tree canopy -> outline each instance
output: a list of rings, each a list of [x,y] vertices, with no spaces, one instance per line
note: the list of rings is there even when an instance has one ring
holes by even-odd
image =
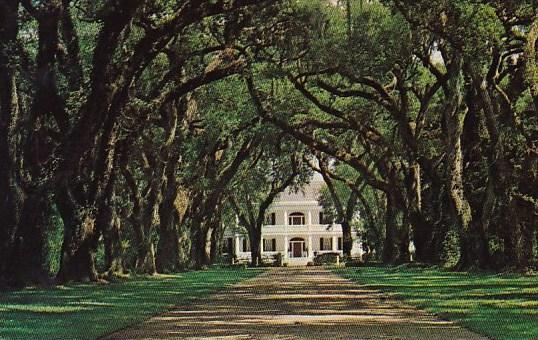
[[[251,240],[259,240],[265,212],[279,192],[306,182],[313,171],[321,172],[326,184],[324,204],[344,227],[344,252],[349,246],[350,220],[359,212],[363,240],[385,264],[411,261],[409,243],[414,243],[416,261],[438,264],[449,263],[459,269],[524,269],[536,264],[538,244],[538,8],[533,0],[516,1],[290,0],[145,1],[141,0],[56,0],[50,1],[0,0],[0,285],[22,285],[56,278],[59,282],[95,280],[135,271],[141,273],[169,272],[207,266],[216,260],[222,245],[223,225],[235,224],[235,217],[248,229]],[[252,247],[254,258],[260,259],[259,245]]]

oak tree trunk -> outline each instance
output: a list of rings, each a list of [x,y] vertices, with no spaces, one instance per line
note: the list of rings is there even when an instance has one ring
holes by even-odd
[[[343,220],[345,221],[341,221],[342,231],[343,235],[342,240],[343,255],[346,257],[351,257],[351,253],[353,245],[352,230],[351,226],[348,220]]]
[[[178,223],[173,211],[161,205],[161,210],[167,210],[160,212],[159,241],[157,246],[156,263],[156,268],[159,273],[170,273],[177,272],[184,269],[180,259],[180,237],[178,227]]]
[[[18,17],[17,13],[19,5],[18,0],[0,2],[0,222],[0,287],[13,279],[12,273],[8,273],[8,266],[10,262],[10,254],[13,250],[14,237],[20,221],[24,196],[17,175],[17,159],[18,149],[16,125],[19,118],[19,108],[18,101],[15,63],[10,56],[15,56],[16,42],[18,31]]]
[[[255,267],[263,265],[262,264],[261,241],[262,236],[261,233],[261,225],[252,226],[248,228],[251,253],[251,266]]]
[[[60,282],[77,281],[81,282],[94,281],[98,281],[98,274],[95,265],[95,255],[98,243],[99,234],[96,227],[96,210],[89,207],[83,207],[77,204],[72,197],[72,193],[61,190],[57,196],[57,200],[58,208],[64,224],[64,236],[60,264],[60,269],[57,275],[57,280]]]
[[[383,263],[388,264],[395,263],[398,257],[398,253],[396,245],[397,233],[397,227],[396,216],[397,212],[395,207],[391,199],[387,197],[387,200],[385,216],[385,238],[383,244],[383,250],[382,259]]]

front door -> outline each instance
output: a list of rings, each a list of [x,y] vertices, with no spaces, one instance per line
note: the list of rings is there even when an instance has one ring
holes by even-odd
[[[302,257],[302,250],[303,246],[302,243],[298,242],[293,242],[292,245],[292,251],[293,257],[299,258],[297,257]]]

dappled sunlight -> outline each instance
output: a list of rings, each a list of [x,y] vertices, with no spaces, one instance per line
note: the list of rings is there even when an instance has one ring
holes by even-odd
[[[65,285],[47,289],[28,289],[0,294],[0,339],[93,339],[107,333],[142,321],[146,318],[162,312],[175,305],[187,303],[201,297],[215,292],[241,280],[259,274],[260,270],[213,269],[199,272],[191,272],[179,275],[162,275],[133,277],[131,281],[96,285],[81,284]]]
[[[70,313],[77,312],[90,309],[89,308],[77,306],[78,307],[66,306],[60,306],[38,305],[14,304],[10,304],[8,305],[0,305],[0,312],[10,312],[8,313],[17,312],[38,313],[53,314],[57,314]]]
[[[358,286],[321,268],[278,268],[213,295],[207,299],[200,299],[189,305],[179,306],[134,328],[111,335],[109,339],[133,338],[137,339],[152,338],[221,339],[348,339],[357,338],[380,339],[422,339],[426,338],[445,339],[480,339],[482,338],[461,328],[448,321],[439,319],[384,295],[380,292]]]
[[[419,307],[443,317],[461,322],[465,326],[485,334],[490,334],[502,339],[511,339],[513,334],[518,334],[521,339],[533,339],[538,338],[538,312],[538,281],[536,276],[458,273],[444,272],[434,269],[406,268],[365,268],[361,269],[342,269],[337,271],[344,276],[365,284],[366,287],[377,289],[402,298]]]

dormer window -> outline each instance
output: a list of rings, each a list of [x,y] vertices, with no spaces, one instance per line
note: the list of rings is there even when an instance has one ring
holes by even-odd
[[[305,225],[305,216],[303,213],[297,212],[293,212],[295,213],[291,213],[288,218],[289,225]]]

